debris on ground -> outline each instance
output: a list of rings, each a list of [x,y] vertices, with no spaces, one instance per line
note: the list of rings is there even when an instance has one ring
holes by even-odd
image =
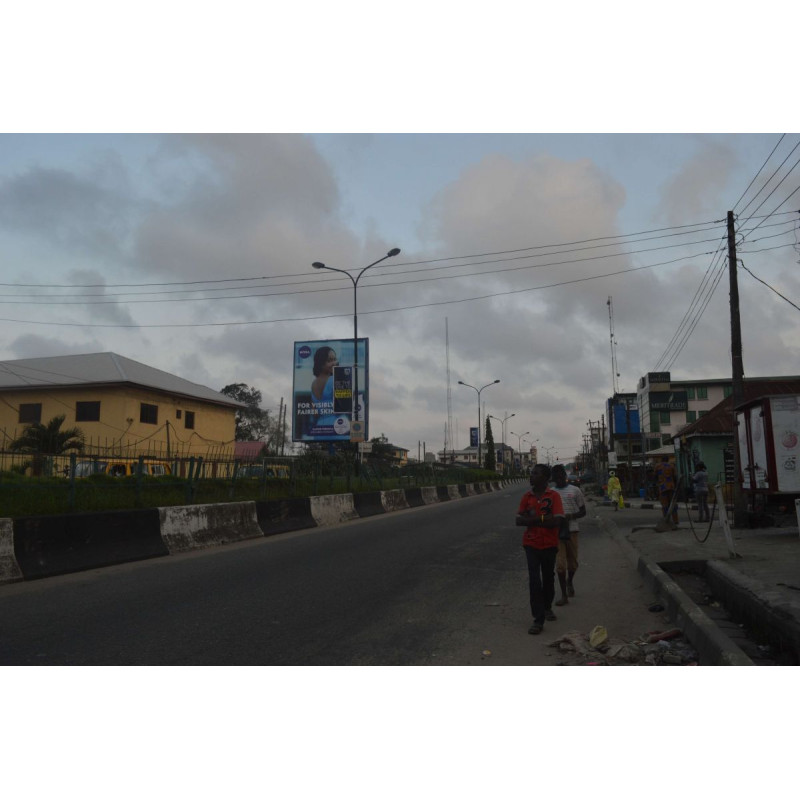
[[[561,657],[557,665],[642,665],[698,665],[698,654],[684,638],[681,631],[676,628],[665,631],[650,631],[643,634],[636,640],[629,642],[610,638],[606,629],[598,624],[588,634],[577,631],[570,631],[546,645],[556,649]]]

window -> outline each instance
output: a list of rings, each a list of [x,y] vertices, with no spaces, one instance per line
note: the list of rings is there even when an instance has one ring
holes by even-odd
[[[691,423],[695,422],[697,418],[697,412],[693,410],[686,410],[686,422]]]
[[[140,423],[157,424],[158,420],[158,406],[144,403],[140,403]]]
[[[19,407],[19,423],[41,423],[41,417],[42,403],[21,403]]]
[[[672,436],[668,434],[663,434],[662,437],[661,446],[670,444],[672,439]]]
[[[697,400],[704,400],[708,399],[708,392],[707,387],[703,386],[697,386]]]
[[[687,399],[691,400],[695,399],[695,387],[691,386],[687,386],[689,387],[686,387]]]
[[[671,420],[669,411],[660,411],[660,421],[662,424],[669,425]]]
[[[659,417],[653,414],[650,421],[651,425],[651,432],[656,433],[660,432],[660,421]]]
[[[181,419],[182,415],[182,411],[179,409],[177,410],[176,411],[176,419]]]
[[[661,444],[661,440],[658,438],[647,438],[647,450],[654,450],[660,448]]]
[[[707,411],[702,410],[698,412],[700,418],[704,416],[709,412]]]
[[[100,401],[78,401],[76,404],[76,422],[100,421]]]
[[[726,398],[732,395],[732,386],[726,384],[723,388],[723,394],[724,398]]]
[[[186,411],[185,416],[185,429],[194,429],[195,425],[195,412],[190,411]]]

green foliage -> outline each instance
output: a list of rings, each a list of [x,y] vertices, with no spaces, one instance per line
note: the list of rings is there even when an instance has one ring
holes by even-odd
[[[79,453],[84,449],[84,433],[76,427],[61,429],[67,415],[59,415],[54,417],[45,425],[38,423],[33,423],[25,427],[18,438],[9,443],[10,451],[29,453],[33,455],[31,464],[33,474],[38,476],[42,474],[46,456],[60,455],[73,451]]]
[[[495,447],[490,419],[487,416],[485,423],[485,438],[486,450],[484,458],[484,467],[486,470],[494,472],[496,469],[496,462]]]

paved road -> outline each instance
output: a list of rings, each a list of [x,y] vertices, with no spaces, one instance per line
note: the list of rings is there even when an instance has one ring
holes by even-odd
[[[218,664],[222,665],[495,664],[554,664],[559,655],[546,644],[569,630],[589,631],[596,624],[604,624],[612,637],[627,639],[664,624],[646,610],[652,598],[644,592],[638,575],[619,547],[588,518],[583,521],[581,568],[576,583],[577,597],[539,637],[528,636],[527,577],[520,544],[521,530],[512,525],[518,500],[525,486],[514,486],[500,492],[362,520],[332,528],[307,531],[214,549],[0,588],[0,664]]]

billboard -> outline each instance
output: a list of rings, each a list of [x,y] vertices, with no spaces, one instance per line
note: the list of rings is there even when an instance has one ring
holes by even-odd
[[[354,441],[368,438],[368,340],[359,338],[358,343],[358,411],[356,431],[352,432],[353,422],[353,407],[354,374],[353,339],[337,339],[298,341],[294,342],[292,410],[292,442],[351,442],[351,433],[355,433]]]
[[[477,447],[479,443],[478,438],[478,427],[470,427],[470,446]]]

